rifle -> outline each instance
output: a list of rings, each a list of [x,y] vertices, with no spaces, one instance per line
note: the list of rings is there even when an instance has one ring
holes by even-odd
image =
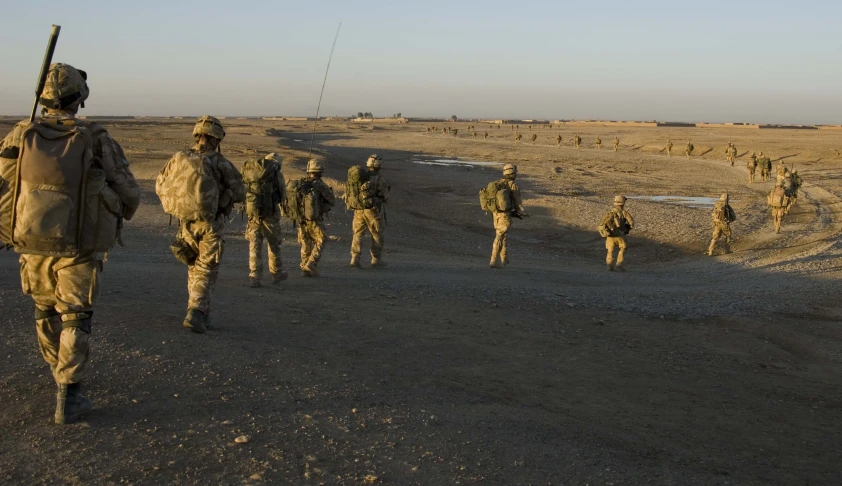
[[[30,123],[34,122],[41,95],[45,86],[47,77],[61,28],[59,25],[52,25],[51,32],[38,80],[36,88],[34,105],[33,106],[30,117]]]

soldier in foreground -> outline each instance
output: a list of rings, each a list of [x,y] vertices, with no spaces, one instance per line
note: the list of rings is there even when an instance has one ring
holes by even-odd
[[[625,268],[623,265],[625,252],[627,247],[625,237],[634,228],[634,221],[630,213],[623,208],[627,198],[621,195],[614,196],[614,207],[605,214],[598,229],[600,235],[606,239],[605,245],[607,250],[606,263],[609,271],[619,270],[624,272]],[[616,260],[614,258],[614,248],[619,248]]]
[[[756,154],[753,151],[747,163],[747,168],[749,172],[749,182],[752,183],[754,182],[756,170],[758,165],[758,162]]]
[[[713,232],[711,241],[708,248],[707,255],[712,256],[718,241],[723,235],[725,238],[725,254],[731,253],[731,234],[730,224],[736,220],[736,215],[729,203],[729,197],[727,193],[720,195],[720,200],[715,204],[712,213]]]
[[[88,375],[89,345],[94,304],[99,294],[99,273],[103,270],[104,256],[116,242],[122,243],[119,233],[123,221],[132,218],[140,203],[140,191],[120,145],[99,125],[75,117],[89,95],[86,73],[66,64],[52,64],[38,102],[44,107],[40,121],[18,123],[0,146],[0,241],[12,245],[20,257],[20,271],[23,293],[31,296],[35,304],[35,321],[40,350],[58,387],[55,420],[57,424],[73,423],[92,409],[92,404],[82,393],[82,383]],[[82,228],[71,227],[68,221],[75,221],[84,214]],[[78,190],[87,183],[87,197],[81,197]]]
[[[322,160],[310,159],[307,165],[307,177],[287,186],[288,200],[288,206],[296,206],[289,209],[296,214],[291,218],[298,224],[298,240],[301,246],[301,261],[300,266],[303,277],[318,277],[317,265],[320,259],[325,240],[324,218],[335,204],[335,197],[332,190],[321,180],[324,169]]]
[[[284,177],[281,172],[282,159],[279,154],[272,153],[262,158],[251,158],[244,163],[242,173],[246,189],[245,214],[248,219],[245,236],[249,243],[249,269],[250,287],[255,288],[260,287],[263,269],[262,258],[264,237],[267,243],[268,261],[273,284],[277,284],[286,279],[288,275],[282,269],[282,260],[280,250],[282,242],[281,219],[281,206],[286,200]]]
[[[188,266],[188,310],[182,325],[196,333],[205,333],[208,328],[212,295],[218,275],[224,248],[223,232],[234,205],[245,201],[245,188],[241,174],[231,162],[221,154],[220,145],[225,136],[223,126],[217,118],[210,116],[202,116],[192,129],[195,145],[187,152],[178,152],[168,162],[156,179],[156,192],[161,200],[165,212],[179,219],[178,236],[171,250],[177,258]]]
[[[480,201],[484,210],[492,214],[496,234],[494,239],[489,267],[496,269],[504,268],[509,262],[507,248],[507,234],[511,225],[512,216],[519,218],[528,217],[523,208],[521,194],[518,186],[515,181],[517,174],[517,167],[512,164],[505,164],[503,171],[503,178],[490,184],[480,192]]]
[[[671,151],[673,147],[673,143],[669,139],[668,141],[665,147],[668,157],[671,157]]]
[[[388,200],[390,186],[380,174],[383,159],[374,153],[367,159],[368,178],[364,201],[359,201],[359,209],[355,208],[352,226],[353,234],[351,249],[351,259],[350,266],[360,268],[361,243],[364,234],[367,230],[371,236],[371,247],[370,251],[372,268],[386,266],[382,260],[385,223],[384,219],[385,211],[384,205]]]
[[[620,142],[618,138],[618,137],[615,136],[614,140],[613,138],[613,149],[615,153],[616,151],[617,153]]]
[[[767,199],[769,207],[770,205],[773,222],[775,232],[779,234],[781,230],[782,219],[785,214],[788,203],[788,199],[782,181],[777,181],[775,187],[771,190]]]

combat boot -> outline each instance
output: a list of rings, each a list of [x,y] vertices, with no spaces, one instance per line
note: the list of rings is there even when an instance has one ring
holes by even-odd
[[[262,285],[259,277],[251,277],[250,280],[249,287],[252,288],[260,288]]]
[[[190,308],[183,322],[183,326],[196,333],[203,334],[206,332],[206,318],[205,314],[197,309]]]
[[[92,404],[90,400],[81,395],[81,383],[73,384],[61,384],[58,389],[57,396],[57,402],[55,414],[55,424],[70,424],[74,423],[80,418],[92,410]]]
[[[272,283],[274,285],[280,284],[278,283],[285,281],[289,275],[285,272],[281,271],[281,272],[272,275],[273,278]]]
[[[493,259],[489,264],[489,268],[496,269],[502,269],[505,267],[504,264],[497,259]]]
[[[371,266],[374,267],[378,267],[382,268],[388,265],[380,259],[381,258],[372,257],[371,262]]]
[[[360,259],[359,255],[353,255],[352,254],[351,259],[349,266],[355,268],[361,268]]]
[[[625,272],[625,266],[621,263],[617,263],[615,267],[618,271]]]
[[[316,266],[314,262],[309,262],[303,267],[302,272],[302,276],[309,277],[318,277],[318,271],[316,270]]]
[[[613,263],[608,263],[607,266],[607,270],[610,271],[614,271],[615,267]]]

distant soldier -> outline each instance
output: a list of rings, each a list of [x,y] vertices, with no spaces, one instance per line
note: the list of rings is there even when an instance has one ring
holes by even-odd
[[[518,186],[515,181],[517,173],[517,167],[512,164],[505,164],[503,171],[503,179],[488,185],[493,188],[494,194],[488,194],[488,187],[482,191],[486,196],[488,205],[484,206],[486,210],[492,212],[494,226],[496,233],[492,248],[491,260],[489,266],[496,269],[504,268],[509,262],[507,250],[507,234],[511,225],[512,216],[520,218],[528,216],[523,209],[521,194]]]
[[[474,131],[472,133],[473,138],[476,138],[477,137],[477,133],[478,132]]]
[[[560,133],[556,138],[557,146],[561,146],[562,142],[562,136]]]
[[[685,150],[685,154],[689,160],[692,153],[694,150],[694,146],[689,140],[688,142]]]
[[[665,148],[666,148],[667,153],[668,157],[671,157],[671,151],[673,147],[673,143],[669,139],[668,141]]]
[[[782,181],[777,181],[775,187],[771,190],[767,199],[767,202],[771,209],[774,227],[776,233],[780,233],[783,215],[784,216],[788,202],[788,198]]]
[[[242,177],[234,165],[220,153],[220,143],[226,135],[219,120],[211,116],[202,116],[193,128],[193,136],[196,142],[189,152],[179,152],[172,157],[156,180],[156,191],[164,208],[176,206],[175,212],[171,214],[179,218],[179,227],[177,241],[173,246],[173,252],[183,256],[178,258],[188,265],[187,285],[188,289],[188,311],[182,325],[195,333],[204,333],[208,327],[212,295],[218,275],[224,248],[224,230],[234,205],[245,201],[246,193]],[[210,192],[204,182],[208,174],[202,167],[208,163],[215,190]],[[190,215],[182,213],[180,208],[193,208],[197,201],[201,201],[201,210],[192,210]],[[193,167],[197,167],[197,158],[199,170],[188,171]]]
[[[441,133],[443,136],[447,134],[447,130],[446,128],[442,128]]]
[[[803,182],[801,178],[798,174],[797,169],[794,169],[789,173],[790,189],[788,194],[789,198],[788,204],[786,208],[786,213],[788,213],[791,208],[797,201],[798,196],[798,192]]]
[[[756,170],[758,163],[757,155],[753,152],[750,157],[747,163],[747,168],[749,172],[749,182],[752,183],[754,182]]]
[[[426,133],[429,134],[430,132],[430,127],[426,127]]]
[[[458,129],[456,128],[452,129],[451,131],[454,137],[456,137],[458,133]]]
[[[531,138],[531,142],[534,144],[537,138],[537,134],[533,133]]]
[[[366,164],[369,176],[368,183],[368,193],[370,197],[368,204],[360,205],[361,209],[355,209],[352,226],[353,234],[351,249],[351,259],[350,266],[360,268],[361,243],[366,230],[371,234],[371,247],[370,251],[372,267],[384,266],[382,259],[382,253],[384,244],[385,214],[384,206],[388,201],[390,187],[380,173],[382,158],[373,153],[368,159]]]
[[[725,238],[725,254],[731,253],[730,244],[731,246],[731,233],[730,224],[736,220],[736,215],[729,203],[729,195],[727,193],[720,195],[720,200],[715,205],[712,213],[713,233],[712,238],[708,250],[707,255],[712,256],[718,241],[723,235]]]
[[[765,167],[766,173],[766,178],[767,182],[769,180],[771,176],[772,164],[771,158],[767,156],[763,156],[763,166]]]
[[[280,249],[282,242],[281,219],[281,205],[286,202],[285,183],[281,170],[282,159],[279,154],[272,153],[262,158],[250,158],[244,163],[242,172],[246,190],[245,214],[248,219],[245,236],[249,243],[249,269],[250,287],[255,288],[260,287],[263,268],[262,262],[263,242],[265,237],[267,242],[269,266],[273,284],[277,284],[286,279],[288,275],[283,271]]]
[[[489,135],[487,131],[485,131],[484,134],[484,139],[488,140],[487,139]]]
[[[784,162],[782,158],[779,162],[778,166],[776,168],[776,176],[779,178],[783,179],[789,171]]]
[[[734,166],[735,161],[737,156],[737,149],[735,145],[731,143],[729,156],[730,158],[731,166]]]
[[[761,181],[764,182],[768,180],[769,174],[769,170],[767,167],[766,158],[761,150],[757,159],[761,174]]]
[[[517,131],[515,137],[516,143],[520,144],[520,142],[522,138],[522,134],[521,134],[518,132]]]
[[[725,149],[726,161],[727,162],[731,162],[733,166],[733,164],[731,158],[731,152],[732,142],[729,141],[729,142]]]
[[[614,152],[617,152],[618,150],[619,145],[620,141],[619,141],[618,137],[615,136],[614,140],[613,138],[613,146]]]
[[[573,142],[574,140],[574,145],[576,149],[580,149],[581,140],[582,140],[579,134],[577,133],[574,137]]]
[[[335,203],[335,197],[331,189],[321,180],[325,165],[321,160],[310,159],[307,164],[307,177],[299,180],[294,198],[295,202],[305,199],[304,205],[296,203],[299,207],[304,206],[305,212],[308,206],[313,208],[314,214],[300,214],[295,220],[298,226],[298,241],[301,246],[300,256],[301,260],[300,266],[303,277],[318,277],[317,266],[320,259],[325,240],[324,219]],[[288,200],[293,189],[289,184],[287,188]],[[306,198],[310,198],[312,203],[306,204]]]
[[[625,237],[634,228],[634,222],[632,217],[629,212],[623,209],[627,198],[621,195],[614,196],[614,207],[605,214],[598,229],[601,236],[606,239],[605,245],[607,250],[606,263],[609,271],[619,270],[624,271],[625,269],[623,265],[625,252],[627,247]],[[619,248],[615,267],[614,250],[615,248]]]
[[[602,142],[600,137],[598,135],[595,140],[595,148],[599,150],[601,147]]]

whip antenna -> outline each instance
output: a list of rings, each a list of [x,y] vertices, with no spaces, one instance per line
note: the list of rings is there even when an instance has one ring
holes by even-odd
[[[316,113],[316,118],[314,121],[314,125],[308,154],[308,158],[312,154],[312,150],[316,131],[317,123],[319,117],[320,107],[331,62],[334,51],[338,38],[342,23],[340,22],[337,29],[333,42],[326,70],[324,77]]]

